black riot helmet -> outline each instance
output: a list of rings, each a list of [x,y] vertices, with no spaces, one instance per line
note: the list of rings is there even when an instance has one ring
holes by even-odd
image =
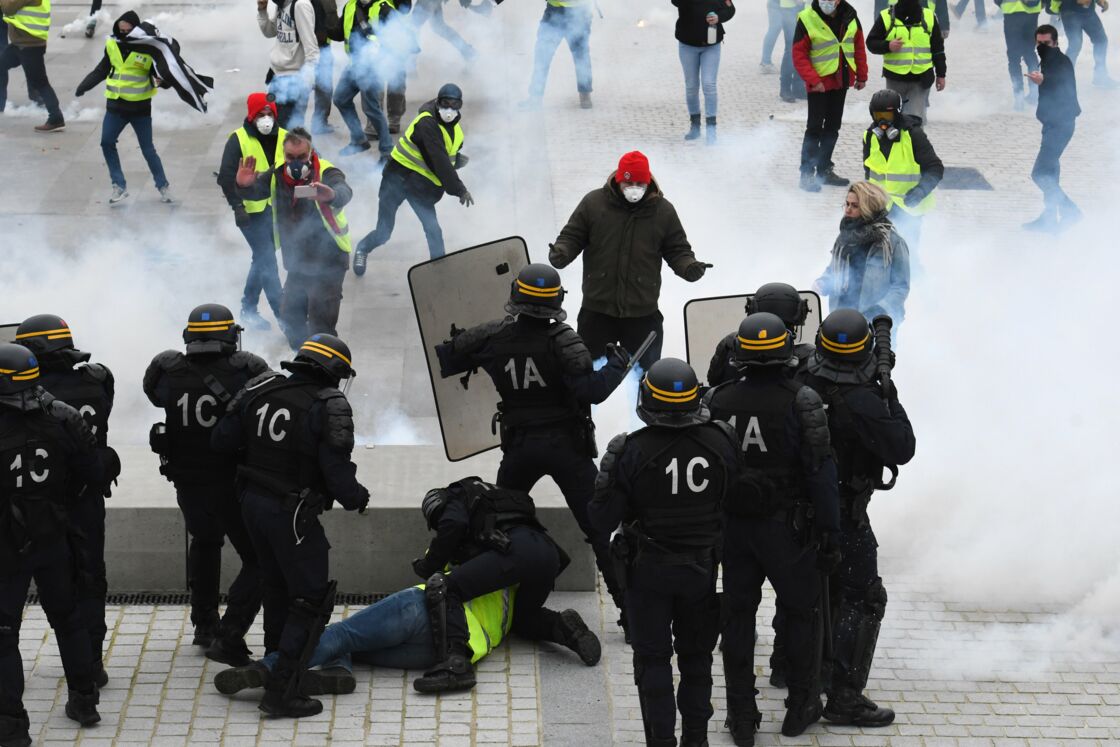
[[[18,326],[15,337],[15,341],[29,350],[44,362],[57,358],[65,358],[74,363],[90,359],[90,354],[75,350],[71,329],[61,317],[51,314],[40,314],[28,318]]]
[[[302,344],[292,362],[282,362],[280,367],[294,371],[302,370],[304,366],[312,366],[313,370],[322,371],[335,382],[355,376],[356,372],[352,366],[351,352],[346,343],[336,336],[324,333],[318,333],[310,337]]]
[[[687,362],[673,358],[662,358],[651,365],[640,385],[637,409],[638,416],[647,424],[674,427],[684,427],[706,422],[708,418],[707,408],[702,407],[696,374]]]
[[[793,337],[784,320],[774,313],[758,312],[746,316],[739,325],[734,353],[735,363],[740,366],[769,366],[786,364],[793,355]]]
[[[559,273],[549,265],[535,262],[523,268],[511,285],[510,299],[505,308],[509,314],[523,314],[534,317],[564,321],[567,317],[566,312],[561,308],[565,292],[561,285]]]
[[[856,365],[861,364],[870,357],[874,345],[869,325],[865,317],[857,309],[843,308],[834,311],[823,321],[818,332],[816,342],[817,355],[832,360]]]
[[[753,296],[748,297],[745,306],[745,310],[748,315],[763,312],[777,315],[784,322],[786,327],[792,330],[804,324],[809,311],[808,303],[793,286],[785,283],[774,282],[761,285]]]
[[[450,108],[458,109],[462,107],[463,97],[462,89],[457,84],[451,83],[445,83],[439,90],[436,98],[437,102],[437,106],[446,106]]]
[[[183,332],[187,355],[220,353],[229,354],[239,349],[242,327],[236,324],[230,308],[220,304],[210,303],[195,307],[189,315],[187,325]]]
[[[422,500],[421,509],[428,527],[432,530],[435,530],[439,520],[447,503],[451,498],[449,489],[443,488],[437,488],[427,492]]]
[[[1,343],[0,348],[0,395],[18,393],[36,386],[40,375],[39,363],[34,354],[27,348],[21,345],[12,343]]]

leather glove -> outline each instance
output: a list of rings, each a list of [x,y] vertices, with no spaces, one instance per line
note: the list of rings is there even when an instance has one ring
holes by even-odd
[[[840,551],[830,536],[826,535],[822,538],[821,545],[817,548],[816,561],[816,567],[822,573],[831,575],[839,566],[842,560],[842,556]]]
[[[926,195],[920,193],[916,188],[906,193],[903,200],[904,204],[908,207],[914,207],[918,205],[925,196]]]
[[[427,557],[419,557],[412,561],[411,566],[415,574],[421,579],[426,580],[432,573],[428,570]]]
[[[250,216],[245,209],[243,205],[239,205],[234,208],[235,223],[238,227],[243,228],[248,226],[250,222]]]
[[[609,365],[613,362],[617,362],[620,367],[625,368],[628,364],[631,356],[623,346],[613,343],[606,344],[606,352],[607,364]]]
[[[459,197],[459,201],[461,205],[468,207],[474,204],[474,200],[469,191],[464,191],[464,193]]]
[[[683,277],[689,282],[696,282],[704,276],[707,268],[711,267],[713,265],[697,261],[692,263],[687,267],[685,269]]]

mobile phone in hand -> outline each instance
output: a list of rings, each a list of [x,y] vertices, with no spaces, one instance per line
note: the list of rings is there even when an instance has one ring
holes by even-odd
[[[300,199],[306,198],[311,199],[315,198],[317,195],[317,189],[312,185],[296,185],[294,188],[294,194],[295,198]]]

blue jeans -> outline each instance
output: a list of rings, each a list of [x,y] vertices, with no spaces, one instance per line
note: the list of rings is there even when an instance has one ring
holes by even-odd
[[[315,77],[314,100],[312,119],[313,126],[317,128],[326,126],[331,107],[334,72],[333,54],[329,41],[327,44],[319,47],[320,55]]]
[[[1082,48],[1085,34],[1093,44],[1094,66],[1094,76],[1107,76],[1107,58],[1108,38],[1094,3],[1084,10],[1074,4],[1077,9],[1064,10],[1067,7],[1063,3],[1063,11],[1060,16],[1068,39],[1066,53],[1071,62],[1075,64]]]
[[[268,84],[267,91],[275,96],[275,100],[278,110],[278,124],[285,129],[290,130],[296,127],[303,126],[310,92],[301,75],[297,73],[274,76]]]
[[[427,669],[436,662],[436,654],[423,590],[413,587],[395,593],[384,599],[339,622],[330,624],[324,631],[308,664],[312,667],[328,664],[352,669],[352,658],[364,664],[395,669]],[[277,658],[275,651],[263,658],[263,664],[271,670]]]
[[[699,47],[679,42],[679,57],[684,73],[686,106],[690,115],[697,115],[701,114],[699,96],[702,83],[707,118],[717,116],[718,101],[717,84],[720,56],[720,44]]]
[[[368,141],[354,103],[355,96],[361,92],[364,112],[378,134],[378,148],[380,153],[387,156],[392,150],[393,142],[389,132],[387,118],[380,104],[380,93],[383,84],[379,80],[373,65],[353,58],[345,69],[334,91],[334,103],[348,128],[352,144],[360,144]]]
[[[767,26],[762,45],[762,51],[761,62],[768,65],[772,63],[772,53],[778,36],[782,29],[782,15],[780,6],[778,0],[769,0],[767,4]]]
[[[101,147],[110,173],[111,183],[123,189],[126,188],[126,181],[121,165],[117,147],[118,138],[126,126],[131,126],[135,133],[142,153],[148,165],[157,188],[168,186],[162,163],[153,143],[152,120],[151,115],[139,115],[110,110],[106,110],[102,124]]]
[[[589,94],[592,90],[592,72],[589,45],[591,26],[591,9],[585,6],[564,7],[547,5],[539,26],[534,53],[534,66],[529,92],[531,97],[539,98],[543,95],[551,62],[556,50],[562,41],[567,41],[575,66],[578,92]]]
[[[396,214],[401,204],[407,200],[421,222],[427,241],[431,258],[442,257],[445,253],[445,247],[435,208],[436,200],[409,187],[408,182],[409,174],[401,174],[406,170],[394,161],[390,162],[383,172],[379,190],[378,217],[375,229],[360,241],[357,250],[367,253],[388,242],[395,227]]]
[[[779,74],[780,90],[780,96],[804,98],[806,94],[804,85],[797,73],[792,61],[792,46],[797,24],[798,8],[781,8],[782,26],[784,41],[784,50]]]
[[[243,293],[242,310],[257,312],[260,294],[262,290],[274,315],[279,321],[281,308],[282,289],[279,277],[273,229],[272,209],[268,206],[264,211],[250,216],[248,226],[239,227],[251,249],[252,258]]]

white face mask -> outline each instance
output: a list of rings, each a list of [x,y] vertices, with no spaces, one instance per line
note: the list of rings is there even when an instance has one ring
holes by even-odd
[[[647,187],[642,185],[630,185],[622,188],[623,195],[628,202],[632,203],[636,203],[641,200],[647,191]]]
[[[818,0],[819,7],[825,14],[830,15],[834,13],[838,4],[835,0]]]
[[[438,112],[442,120],[446,123],[450,123],[454,121],[459,114],[458,110],[450,108],[444,108],[440,107]]]
[[[269,115],[262,116],[255,120],[255,125],[258,131],[263,135],[268,135],[272,133],[275,125],[275,119]]]

